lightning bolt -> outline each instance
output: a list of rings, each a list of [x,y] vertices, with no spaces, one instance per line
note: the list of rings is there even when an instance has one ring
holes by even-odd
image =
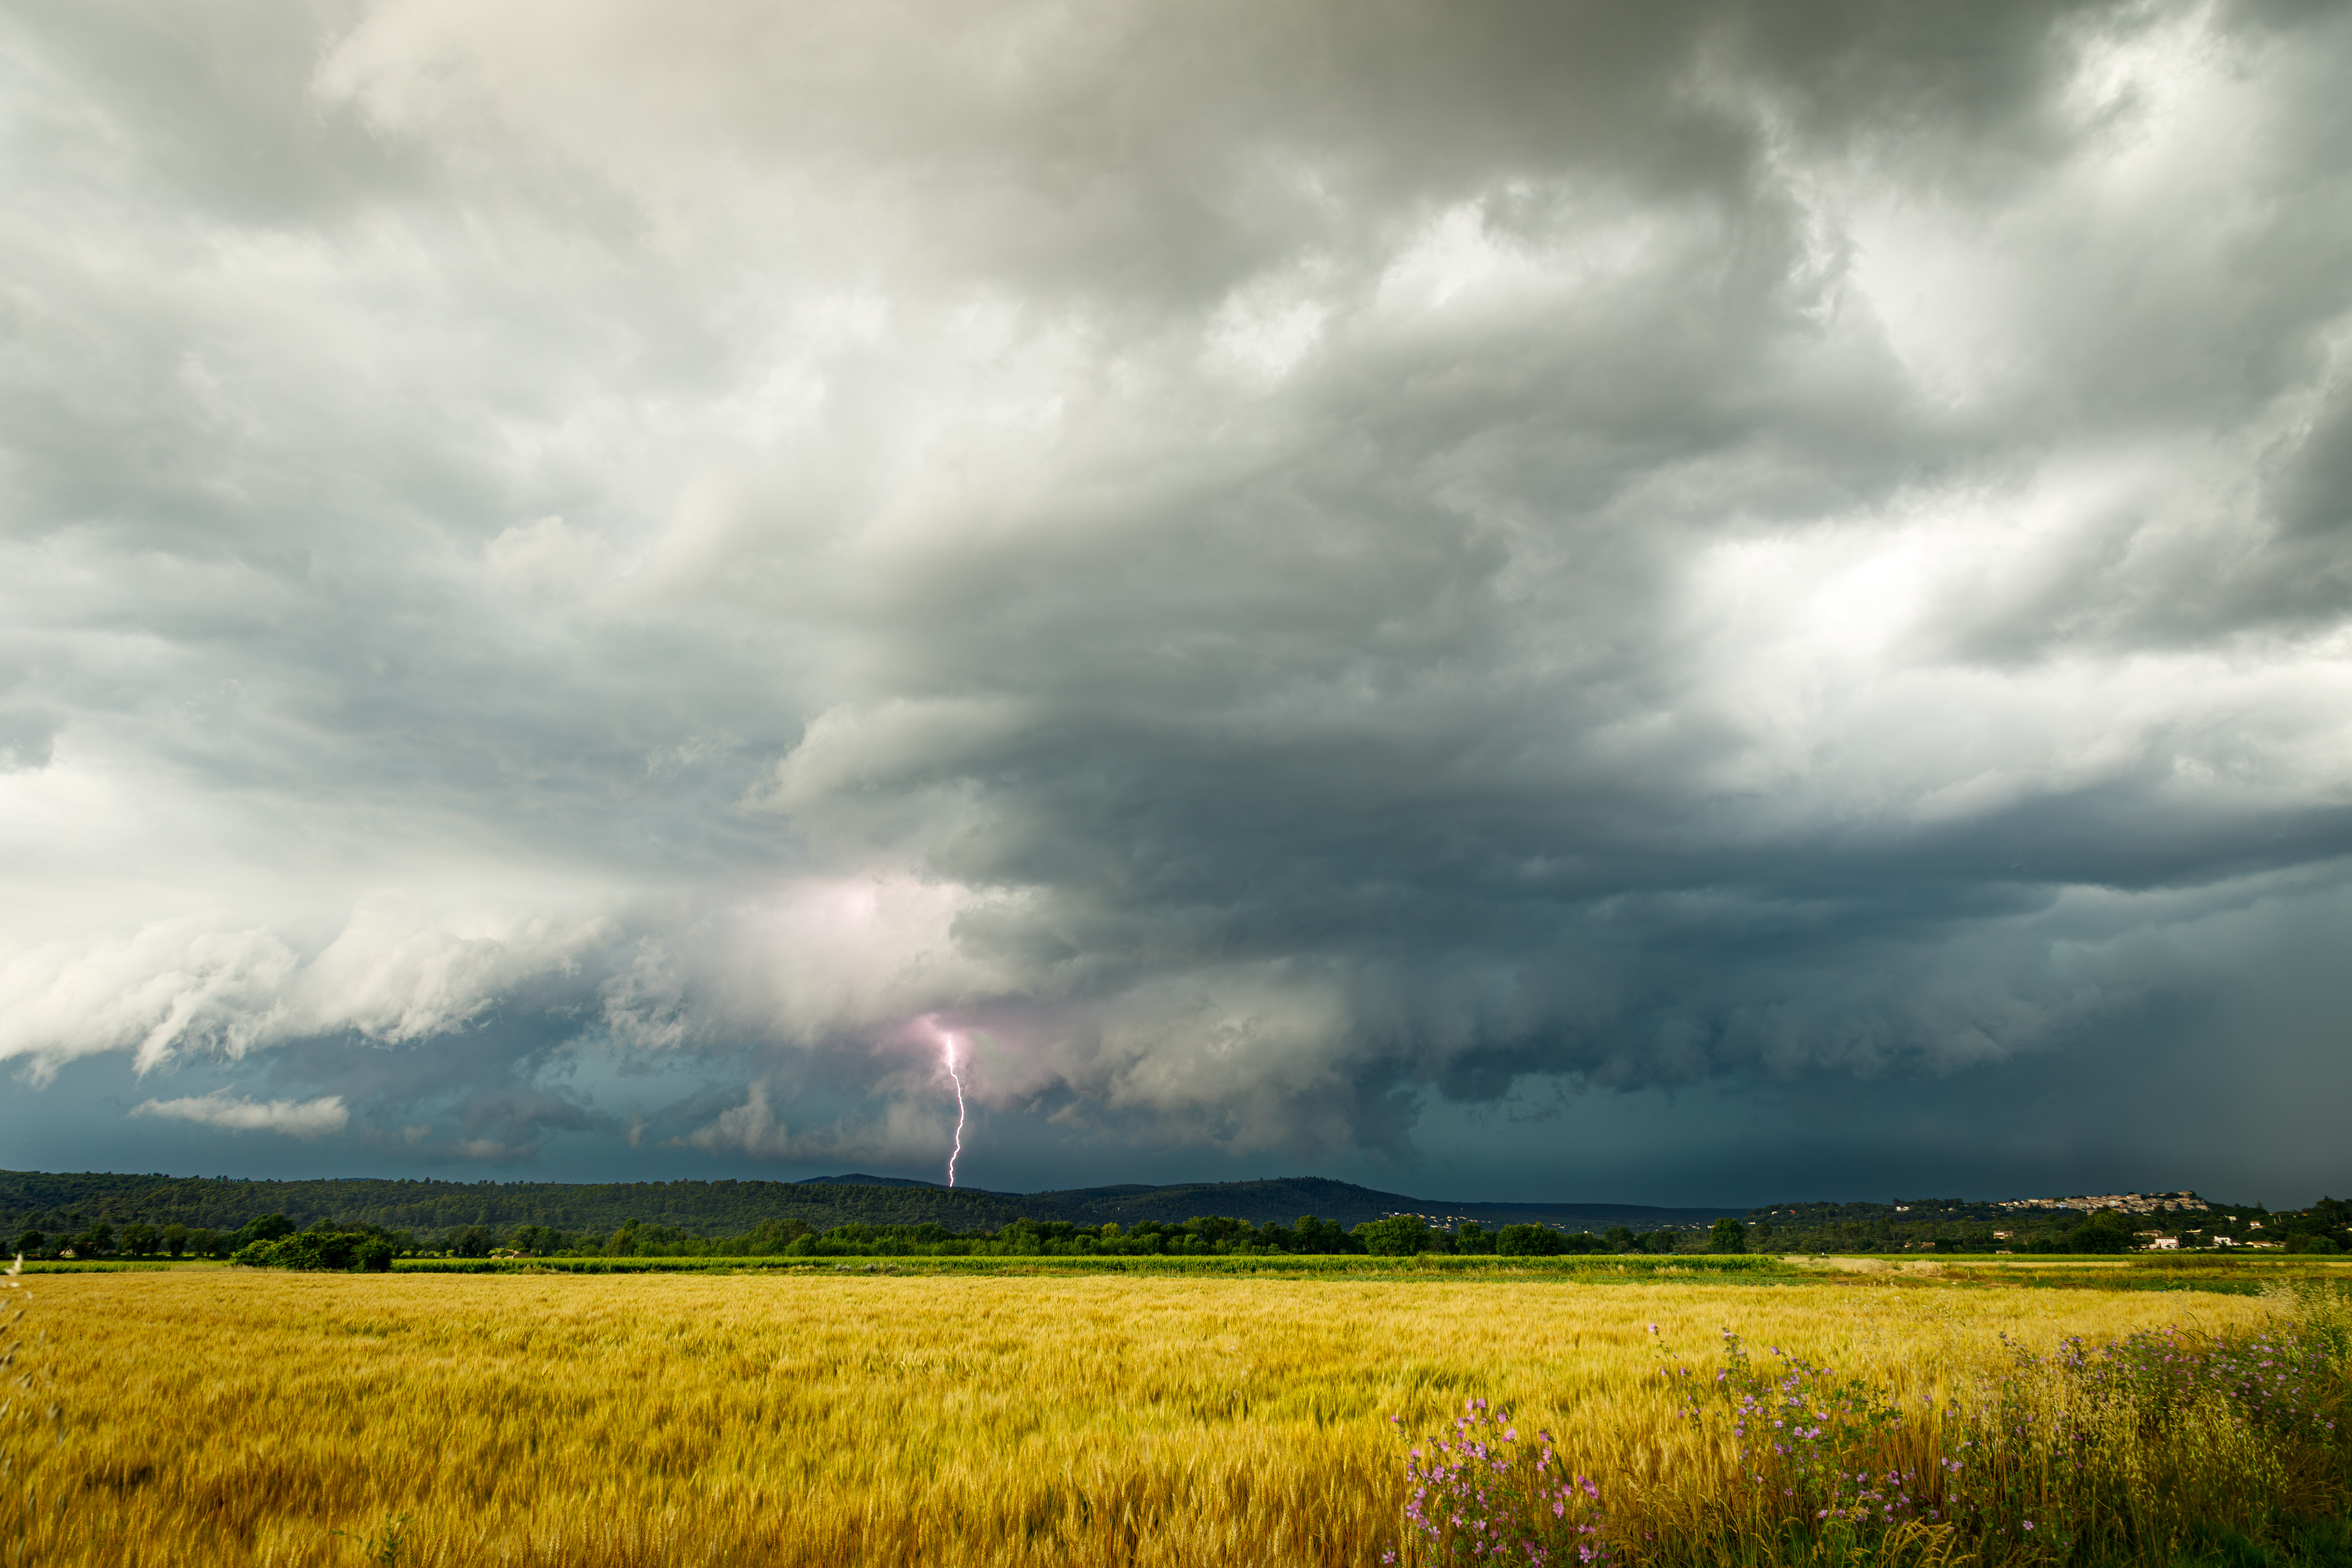
[[[956,1037],[952,1033],[940,1031],[944,1049],[946,1069],[954,1084],[958,1107],[958,1115],[951,1151],[947,1163],[947,1184],[951,1190],[956,1185],[956,1164],[961,1153],[961,1138],[965,1122],[965,1103],[963,1087],[957,1063]]]

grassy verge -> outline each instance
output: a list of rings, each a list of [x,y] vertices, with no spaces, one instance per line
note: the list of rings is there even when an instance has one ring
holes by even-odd
[[[70,1259],[67,1260],[27,1260],[23,1270],[26,1275],[56,1274],[219,1270],[229,1267],[226,1262],[211,1260],[131,1259]]]
[[[1683,1279],[1769,1286],[1826,1280],[1842,1286],[2114,1291],[2255,1296],[2283,1281],[2352,1280],[2352,1262],[2305,1258],[2037,1257],[2033,1260],[1874,1256],[1818,1257],[1665,1255],[1577,1255],[1549,1258],[1461,1257],[1429,1254],[1410,1258],[1345,1256],[1209,1257],[902,1256],[565,1258],[525,1259],[403,1258],[393,1265],[399,1273],[457,1275],[681,1275],[1075,1277],[1278,1279],[1377,1281],[1476,1280],[1603,1284]],[[222,1271],[229,1266],[215,1260],[76,1260],[26,1263],[26,1274]]]
[[[1118,1276],[1153,1278],[1318,1279],[1380,1280],[1404,1279],[1582,1279],[1603,1280],[1794,1278],[1798,1271],[1778,1259],[1762,1257],[1460,1258],[1439,1255],[1397,1258],[1301,1256],[1248,1258],[992,1256],[970,1257],[909,1255],[890,1257],[616,1258],[519,1259],[406,1258],[394,1261],[394,1272],[424,1274],[861,1274],[1045,1277]]]
[[[889,1256],[613,1258],[515,1259],[407,1258],[394,1262],[398,1272],[455,1274],[859,1274],[1258,1279],[1570,1280],[1597,1283],[1684,1279],[1759,1284],[1832,1281],[1838,1284],[2259,1295],[2271,1282],[2352,1278],[2352,1266],[2294,1258],[2217,1260],[2187,1269],[2168,1260],[2098,1258],[2038,1259],[2027,1266],[1937,1258],[1670,1255],[1586,1255],[1549,1258],[1303,1256],[1237,1257]]]

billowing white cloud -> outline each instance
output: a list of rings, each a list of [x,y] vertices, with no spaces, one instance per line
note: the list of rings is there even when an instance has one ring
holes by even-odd
[[[268,930],[223,931],[191,917],[156,922],[124,941],[47,943],[18,952],[0,966],[0,1058],[24,1058],[41,1079],[77,1057],[128,1049],[142,1074],[193,1048],[236,1059],[260,1047],[325,1035],[347,1035],[379,1044],[395,1044],[463,1030],[487,1010],[533,986],[563,985],[587,952],[613,939],[610,922],[593,917],[523,916],[479,908],[441,917],[384,902],[370,902],[320,951],[304,956]]]
[[[2221,1016],[2240,980],[2196,961],[2199,935],[2290,908],[2336,931],[2352,829],[2352,374],[2349,22],[2280,5],[1664,5],[1463,15],[1447,7],[709,5],[380,1],[331,16],[228,4],[190,21],[115,1],[0,17],[0,245],[12,258],[0,426],[0,1048],[40,1083],[91,1060],[282,1081],[438,1158],[517,1161],[569,1134],[688,1157],[912,1160],[942,1136],[919,1016],[977,1030],[976,1098],[1090,1161],[1124,1148],[1402,1160],[1444,1105],[1524,1110],[1564,1094],[1958,1073],[2108,1048],[2189,986]],[[2317,1010],[2264,1026],[2282,1061],[2331,1048]]]
[[[314,1139],[343,1131],[349,1125],[350,1115],[341,1097],[330,1096],[299,1102],[283,1100],[262,1102],[215,1095],[160,1100],[149,1100],[133,1108],[131,1114],[175,1119],[235,1131],[272,1131],[304,1139]]]
[[[124,940],[77,943],[49,942],[16,952],[0,966],[0,1057],[28,1058],[38,1078],[47,1078],[64,1061],[84,1055],[129,1049],[142,1067],[152,1066],[186,1043],[200,1041],[235,1058],[268,1037],[278,1015],[278,998],[295,970],[295,954],[267,931],[215,931],[184,919],[155,923]]]

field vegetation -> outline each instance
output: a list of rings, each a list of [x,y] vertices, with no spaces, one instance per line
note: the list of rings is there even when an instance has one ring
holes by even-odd
[[[1503,1260],[1435,1258],[1321,1260],[1308,1276],[1062,1275],[1046,1257],[977,1274],[949,1259],[895,1275],[890,1262],[651,1276],[345,1274],[213,1268],[26,1276],[25,1394],[1,1420],[0,1562],[68,1564],[308,1564],[1360,1563],[1449,1559],[1472,1538],[1453,1512],[1503,1535],[1551,1532],[1551,1562],[1764,1563],[2338,1562],[2347,1487],[2341,1300],[2321,1282],[2268,1295],[1970,1286],[1970,1271],[1809,1271],[1727,1258],[1732,1273],[1661,1277],[1707,1260],[1590,1260],[1626,1274],[1555,1274],[1584,1259],[1526,1260],[1508,1279],[1458,1273]],[[1453,1462],[1467,1441],[1489,1450],[1470,1500]]]

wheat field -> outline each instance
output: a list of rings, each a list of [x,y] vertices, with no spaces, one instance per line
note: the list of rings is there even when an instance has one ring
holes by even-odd
[[[2032,1346],[2179,1322],[2214,1330],[2255,1323],[2264,1309],[2249,1298],[1846,1283],[1761,1288],[1707,1284],[801,1275],[782,1277],[309,1276],[237,1271],[27,1277],[28,1379],[5,1427],[7,1564],[1293,1564],[1373,1563],[1398,1534],[1402,1444],[1390,1415],[1417,1432],[1482,1395],[1549,1426],[1621,1510],[1703,1507],[1721,1465],[1672,1408],[1660,1364],[1711,1365],[1722,1330],[1874,1375],[1910,1398],[1940,1394],[1999,1367],[2002,1335]]]

